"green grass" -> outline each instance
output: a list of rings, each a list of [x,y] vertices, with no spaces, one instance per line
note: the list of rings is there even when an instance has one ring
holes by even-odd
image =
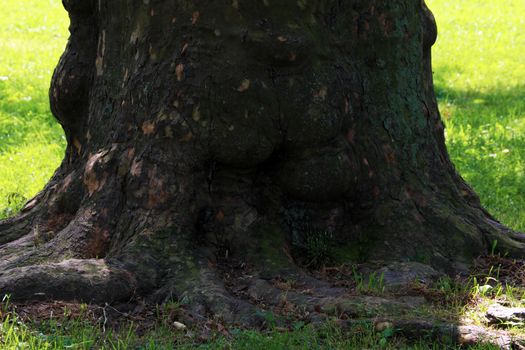
[[[421,341],[408,343],[403,338],[397,337],[395,329],[389,328],[377,332],[371,322],[357,323],[344,330],[330,320],[317,327],[298,322],[288,331],[271,327],[266,331],[231,329],[225,334],[216,330],[210,330],[198,338],[199,329],[176,330],[160,315],[156,325],[150,329],[138,331],[138,327],[131,323],[119,330],[104,329],[102,322],[94,323],[87,320],[88,314],[79,314],[67,317],[68,311],[65,307],[62,313],[49,320],[28,325],[24,322],[4,303],[2,309],[3,319],[0,323],[0,345],[3,350],[36,350],[69,349],[85,350],[92,349],[112,349],[169,350],[173,349],[188,350],[192,349],[213,350],[237,349],[268,350],[339,349],[344,350],[379,349],[391,350],[400,349],[422,350],[433,349],[459,350],[459,348],[450,344],[440,344]],[[499,347],[478,344],[470,349],[477,350],[488,350],[499,349]],[[211,329],[215,326],[210,324]]]
[[[521,0],[470,0],[466,1],[442,0],[429,0],[428,5],[434,13],[438,26],[438,40],[433,50],[433,66],[436,89],[442,116],[446,124],[447,145],[453,161],[460,173],[472,186],[480,196],[482,203],[502,222],[516,229],[525,231],[525,31],[525,17],[519,14],[525,13],[525,2]]]
[[[516,229],[525,230],[525,31],[525,2],[521,0],[427,0],[436,17],[440,34],[433,52],[436,90],[442,115],[447,127],[447,144],[452,158],[459,171],[480,195],[483,204],[504,223]],[[14,0],[4,0],[0,17],[0,218],[10,216],[43,187],[59,164],[64,152],[65,143],[62,131],[49,112],[47,92],[52,72],[66,43],[68,20],[59,0],[25,0],[22,4]],[[147,349],[194,348],[198,345],[176,332],[161,325],[140,338],[130,327],[119,332],[103,332],[101,325],[86,323],[80,318],[64,322],[50,321],[38,324],[25,324],[13,314],[6,318],[6,310],[2,310],[0,329],[0,344],[3,349],[30,349],[95,348],[118,349],[134,348]],[[332,348],[336,349],[387,348],[403,348],[406,343],[365,328],[346,334],[328,324],[319,330],[306,326],[291,333],[242,331],[235,332],[229,339],[215,334],[211,341],[199,345],[201,349],[275,349]],[[429,349],[433,346],[422,344],[411,346],[415,349]]]
[[[59,0],[27,0],[22,3],[18,1],[8,0],[2,2],[2,11],[0,11],[0,218],[11,215],[18,210],[25,201],[41,190],[59,164],[63,155],[65,142],[61,128],[54,120],[49,110],[48,89],[52,72],[66,43],[68,20]]]

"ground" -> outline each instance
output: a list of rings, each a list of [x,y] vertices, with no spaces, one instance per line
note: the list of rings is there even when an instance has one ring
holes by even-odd
[[[381,278],[365,281],[350,266],[321,270],[319,276],[337,286],[348,288],[344,299],[326,298],[316,311],[315,317],[293,301],[301,296],[314,297],[312,290],[306,290],[296,281],[277,279],[268,282],[279,292],[272,294],[269,287],[242,289],[242,273],[232,276],[232,292],[246,295],[261,307],[260,322],[256,327],[249,329],[234,325],[225,325],[221,318],[195,319],[189,314],[184,300],[170,302],[156,307],[139,303],[108,305],[90,305],[61,302],[35,302],[27,304],[12,304],[5,299],[0,310],[3,321],[0,330],[0,341],[7,348],[20,348],[20,343],[31,349],[60,349],[66,347],[82,349],[100,348],[107,349],[131,348],[150,349],[196,348],[207,349],[302,349],[306,348],[369,349],[460,349],[457,343],[471,346],[475,349],[521,349],[524,344],[523,323],[512,324],[498,322],[488,327],[487,309],[496,302],[506,307],[519,305],[525,289],[511,286],[522,284],[525,277],[523,263],[495,256],[488,256],[477,260],[471,276],[460,279],[441,278],[437,284],[427,285],[422,281],[413,283],[409,288],[395,291],[386,289]],[[280,302],[272,306],[268,303],[276,297]]]
[[[113,348],[140,343],[146,348],[168,348],[177,342],[191,348],[197,343],[214,348],[300,348],[306,344],[322,347],[351,348],[399,347],[403,344],[401,314],[407,319],[436,318],[453,322],[486,327],[485,311],[494,300],[521,307],[523,279],[515,278],[499,282],[492,280],[505,277],[501,265],[519,278],[522,264],[504,260],[499,257],[489,257],[477,266],[486,273],[460,281],[442,279],[436,286],[415,285],[413,290],[399,294],[383,291],[380,275],[374,281],[363,281],[347,266],[318,272],[333,284],[347,284],[359,305],[336,305],[326,309],[331,318],[317,326],[305,325],[304,316],[285,298],[279,308],[273,308],[261,313],[261,331],[225,329],[219,320],[207,320],[193,329],[177,330],[173,322],[189,323],[184,316],[184,301],[176,301],[160,309],[126,310],[126,305],[94,306],[55,303],[47,304],[17,305],[18,319],[27,321],[33,318],[41,321],[17,324],[8,320],[14,310],[3,302],[0,342],[9,349],[25,342],[29,348],[43,348],[46,341],[50,348],[103,346]],[[447,146],[459,171],[480,195],[483,204],[504,223],[518,230],[525,231],[525,88],[521,79],[525,74],[525,35],[522,31],[525,21],[519,14],[525,12],[525,4],[517,0],[507,1],[504,6],[496,0],[482,2],[433,0],[427,3],[436,16],[440,34],[434,50],[434,71],[441,112],[447,126]],[[14,0],[5,1],[0,20],[0,218],[11,215],[44,185],[60,161],[65,144],[60,127],[50,115],[47,96],[50,75],[67,39],[67,18],[58,1],[30,1],[22,8]],[[286,296],[301,289],[294,281],[272,280],[272,284]],[[424,350],[430,342],[423,342],[413,345]],[[237,280],[231,280],[232,290],[240,288]],[[519,335],[520,327],[513,327],[510,334]],[[366,305],[375,305],[376,311],[370,314]],[[349,322],[354,317],[364,319],[363,323]],[[295,330],[290,336],[283,333],[284,328]],[[293,311],[293,317],[281,317]],[[494,286],[488,290],[486,281]],[[135,332],[135,326],[145,333]],[[92,343],[98,338],[102,339],[100,343]]]

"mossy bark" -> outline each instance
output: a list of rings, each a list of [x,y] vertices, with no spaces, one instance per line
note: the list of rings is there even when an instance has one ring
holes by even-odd
[[[500,250],[519,257],[524,253],[523,237],[499,225],[480,205],[477,197],[456,172],[446,152],[443,129],[433,89],[430,52],[437,35],[434,19],[422,0],[298,0],[141,1],[107,0],[63,0],[71,20],[69,43],[54,73],[50,91],[51,109],[67,135],[68,145],[64,161],[46,188],[24,208],[20,215],[0,224],[0,290],[27,299],[34,295],[108,301],[139,295],[193,297],[204,305],[232,305],[234,297],[227,292],[215,265],[225,259],[245,262],[266,279],[279,275],[296,274],[315,284],[299,266],[294,244],[310,232],[327,232],[337,247],[337,263],[418,261],[450,274],[464,269],[477,256],[486,252],[496,239]],[[56,281],[50,289],[36,279],[45,277]],[[72,284],[68,276],[79,272],[84,280]],[[96,279],[95,290],[87,287],[89,279]],[[61,293],[61,283],[68,286],[68,293]]]

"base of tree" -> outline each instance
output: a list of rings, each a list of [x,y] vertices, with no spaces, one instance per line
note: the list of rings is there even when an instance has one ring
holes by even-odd
[[[382,219],[372,212],[362,216],[372,220],[351,222],[351,213],[358,212],[330,204],[310,204],[303,202],[281,202],[265,196],[264,210],[252,204],[242,192],[216,201],[219,205],[209,205],[196,214],[183,218],[171,211],[120,211],[115,222],[110,219],[120,201],[108,202],[119,195],[113,190],[102,196],[104,207],[75,208],[73,213],[63,206],[63,197],[75,192],[75,184],[69,184],[68,191],[59,191],[69,179],[56,176],[42,193],[26,205],[20,215],[0,223],[0,292],[17,300],[46,299],[76,300],[88,302],[113,302],[146,296],[155,301],[186,298],[199,309],[211,314],[221,314],[232,320],[252,311],[251,303],[239,299],[232,291],[242,286],[245,291],[267,288],[268,293],[278,293],[269,281],[280,280],[304,284],[304,289],[326,297],[345,293],[344,289],[334,288],[314,271],[322,267],[358,264],[364,279],[381,277],[385,285],[404,286],[416,280],[431,282],[444,274],[453,276],[467,273],[476,256],[485,251],[520,258],[525,250],[523,234],[515,233],[493,220],[481,208],[467,205],[444,211],[443,207],[428,205],[418,208],[419,221],[408,215],[403,206],[388,205],[389,213],[382,207],[374,209]],[[239,267],[231,271],[246,270],[249,277],[231,283],[232,274],[223,268],[233,264]],[[315,299],[297,294],[296,305],[318,305]],[[428,229],[428,236],[421,234]]]
[[[387,289],[379,280],[349,281],[348,274],[358,275],[357,270],[343,267],[322,270],[317,272],[319,278],[314,280],[304,276],[294,279],[275,278],[268,280],[253,276],[250,268],[244,265],[224,265],[218,266],[225,285],[219,287],[211,283],[198,293],[189,293],[181,299],[173,300],[160,310],[154,303],[138,299],[117,303],[100,305],[92,304],[82,307],[75,303],[51,302],[14,303],[14,309],[21,318],[30,321],[45,321],[50,314],[63,315],[63,308],[68,308],[68,318],[77,315],[94,323],[103,322],[103,327],[126,328],[128,322],[134,322],[141,334],[161,323],[176,330],[189,329],[195,338],[207,339],[213,330],[229,336],[229,328],[258,330],[291,331],[298,322],[302,324],[324,325],[328,322],[346,332],[376,332],[391,337],[417,342],[424,341],[434,344],[471,346],[484,343],[497,345],[502,349],[521,349],[525,344],[525,338],[504,329],[476,324],[457,312],[460,305],[475,307],[476,301],[468,291],[442,291],[432,287],[422,280],[392,290]],[[501,283],[516,281],[522,278],[521,267],[523,263],[493,256],[478,260],[476,272],[485,275],[490,264],[498,263],[501,268]],[[191,299],[198,295],[201,299]]]
[[[229,322],[250,322],[260,297],[271,305],[281,304],[281,291],[274,283],[295,283],[303,289],[286,293],[289,302],[309,312],[348,293],[312,272],[323,266],[362,264],[363,281],[383,278],[385,284],[402,286],[415,280],[429,281],[443,274],[466,273],[476,257],[490,251],[520,258],[525,254],[525,236],[501,226],[481,206],[477,196],[456,172],[446,151],[444,132],[432,84],[431,49],[437,34],[433,17],[423,1],[288,1],[279,7],[256,0],[211,2],[165,1],[95,1],[63,0],[71,20],[69,43],[53,75],[50,93],[51,109],[64,130],[68,144],[63,162],[45,189],[25,206],[19,216],[0,222],[0,294],[11,294],[14,300],[57,299],[104,303],[145,297],[152,301],[187,300],[195,315],[217,315]],[[232,280],[227,268],[232,262],[248,270]]]
[[[112,236],[118,236],[118,245],[108,246],[108,231],[98,224],[108,220],[106,216],[80,209],[75,215],[53,214],[53,209],[39,204],[39,200],[55,203],[57,195],[55,182],[27,206],[20,215],[0,223],[0,293],[11,294],[13,300],[74,300],[99,303],[128,300],[145,296],[156,303],[169,299],[188,300],[198,314],[220,316],[233,323],[254,314],[253,302],[261,295],[271,296],[276,304],[282,292],[272,284],[276,281],[301,285],[313,295],[296,292],[287,293],[291,302],[310,311],[330,298],[346,295],[347,289],[334,286],[318,273],[320,268],[357,264],[360,268],[356,273],[362,276],[364,282],[375,279],[388,287],[405,287],[415,281],[430,283],[444,274],[455,275],[467,272],[480,247],[519,258],[524,250],[523,235],[510,231],[484,215],[482,210],[471,208],[470,220],[478,219],[477,226],[463,219],[468,216],[446,217],[456,241],[447,246],[448,235],[430,234],[428,238],[404,229],[405,237],[398,235],[396,230],[413,225],[414,221],[400,218],[394,223],[395,209],[388,215],[381,214],[388,223],[368,223],[365,228],[391,232],[379,235],[393,240],[373,241],[369,231],[342,230],[346,235],[340,238],[329,231],[314,229],[338,224],[348,216],[338,213],[338,208],[293,203],[284,209],[282,205],[265,204],[266,212],[262,214],[239,198],[230,198],[218,208],[209,207],[192,219],[195,226],[172,227],[173,213],[169,211],[152,215],[123,215],[131,220]],[[356,276],[348,273],[342,283],[351,284]],[[308,219],[311,212],[316,212],[316,221]],[[486,240],[478,244],[481,231]],[[133,235],[127,230],[134,226]],[[465,245],[458,245],[458,237]],[[449,251],[448,257],[441,253]],[[184,228],[193,228],[185,233]]]

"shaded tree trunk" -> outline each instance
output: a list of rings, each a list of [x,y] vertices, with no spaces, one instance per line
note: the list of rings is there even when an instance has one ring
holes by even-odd
[[[500,225],[481,207],[478,198],[456,172],[446,152],[443,129],[433,89],[430,52],[437,35],[433,16],[421,0],[364,1],[252,0],[185,1],[63,0],[71,20],[69,43],[54,73],[50,91],[51,108],[66,133],[68,145],[64,161],[44,190],[14,218],[0,223],[0,290],[21,299],[54,298],[113,301],[144,294],[161,298],[186,296],[209,312],[240,311],[248,302],[236,300],[226,287],[217,267],[223,261],[238,261],[251,268],[256,283],[278,276],[294,275],[321,289],[325,284],[308,276],[307,267],[320,264],[418,262],[444,273],[464,271],[475,257],[486,252],[497,239],[497,249],[514,256],[523,256],[524,238]]]

